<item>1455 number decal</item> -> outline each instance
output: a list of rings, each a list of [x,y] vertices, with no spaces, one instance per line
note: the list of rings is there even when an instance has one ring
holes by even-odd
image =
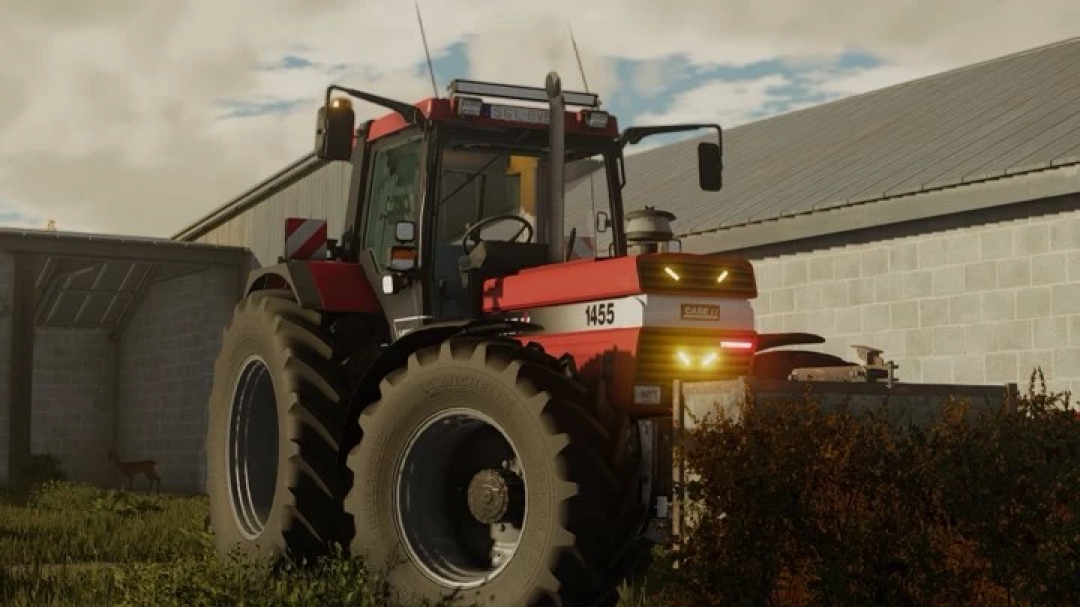
[[[614,302],[607,302],[588,305],[585,309],[586,313],[586,322],[587,326],[600,326],[611,325],[615,323],[615,313]]]

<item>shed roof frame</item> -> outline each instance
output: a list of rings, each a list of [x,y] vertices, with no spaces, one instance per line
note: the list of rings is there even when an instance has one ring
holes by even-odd
[[[111,329],[113,340],[122,334],[146,292],[155,283],[216,266],[236,267],[238,271],[237,283],[243,285],[251,265],[251,253],[244,248],[180,242],[162,239],[35,230],[19,230],[0,228],[0,251],[11,253],[18,263],[30,263],[34,268],[32,307],[35,326]],[[93,284],[79,285],[79,276],[94,275]]]
[[[246,263],[251,254],[246,248],[185,242],[167,239],[31,230],[0,228],[0,251],[36,253],[57,257],[66,257],[86,259],[139,261],[153,263],[177,263],[211,265],[233,265]]]

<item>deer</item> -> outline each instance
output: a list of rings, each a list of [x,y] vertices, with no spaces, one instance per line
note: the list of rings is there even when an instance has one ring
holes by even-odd
[[[143,474],[150,482],[150,489],[153,490],[156,482],[157,492],[160,493],[160,485],[161,479],[156,470],[156,460],[145,460],[126,462],[120,460],[114,449],[108,449],[108,455],[109,459],[119,472],[126,476],[128,480],[128,489],[131,490],[133,486],[133,479],[136,475]]]

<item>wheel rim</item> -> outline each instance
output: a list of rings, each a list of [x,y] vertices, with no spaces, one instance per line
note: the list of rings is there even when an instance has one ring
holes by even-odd
[[[257,538],[263,531],[275,497],[278,471],[278,421],[276,396],[268,367],[261,357],[251,355],[244,363],[233,393],[229,414],[228,449],[229,491],[233,517],[242,536],[249,540]]]
[[[473,410],[451,409],[428,418],[410,437],[396,474],[395,511],[399,534],[410,558],[428,578],[446,587],[465,589],[479,586],[490,581],[506,568],[518,548],[527,519],[527,484],[517,449],[504,430],[489,417]]]

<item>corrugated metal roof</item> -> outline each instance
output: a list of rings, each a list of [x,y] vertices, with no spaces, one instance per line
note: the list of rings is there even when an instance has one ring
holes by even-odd
[[[631,210],[647,205],[671,211],[677,216],[676,231],[686,235],[949,187],[1080,162],[1080,38],[1077,38],[737,127],[725,131],[725,188],[718,193],[702,192],[696,183],[696,138],[627,157],[626,207]],[[589,184],[587,178],[569,187],[567,217],[577,225],[589,225]]]

